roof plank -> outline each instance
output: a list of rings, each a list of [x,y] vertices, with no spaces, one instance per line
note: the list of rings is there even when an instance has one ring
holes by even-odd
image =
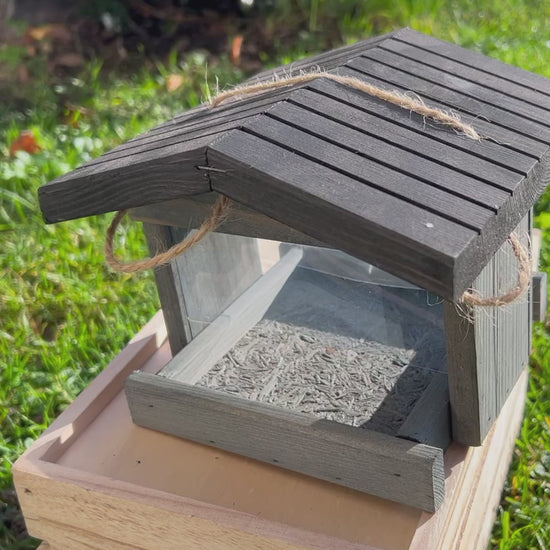
[[[422,79],[443,88],[449,89],[466,97],[480,102],[488,112],[492,113],[491,119],[497,122],[501,120],[515,128],[534,136],[541,134],[545,136],[550,136],[550,127],[545,121],[549,114],[549,110],[526,102],[522,99],[504,94],[499,91],[490,89],[480,84],[443,70],[439,67],[435,68],[425,63],[421,60],[416,60],[390,50],[388,46],[383,45],[373,50],[364,53],[361,58],[373,59],[404,72],[413,74]],[[507,112],[510,116],[504,116]]]
[[[61,177],[39,188],[40,205],[46,222],[52,223],[119,210],[210,191],[208,180],[195,167],[204,164],[206,147],[212,140],[211,136],[151,152],[140,160],[134,157],[126,157],[122,163],[118,161],[105,165],[85,167]]]
[[[466,112],[475,117],[484,117],[493,124],[511,130],[519,136],[525,136],[540,143],[545,148],[550,142],[550,128],[544,126],[498,107],[480,101],[473,97],[461,93],[461,91],[440,85],[435,81],[423,77],[423,72],[419,75],[403,70],[404,66],[387,52],[376,50],[376,52],[365,52],[364,56],[353,60],[347,65],[368,75],[380,76],[406,89],[416,93],[429,100],[433,99],[444,102],[451,107],[460,111]]]
[[[177,136],[195,133],[200,130],[212,128],[249,117],[261,112],[274,103],[286,97],[290,90],[277,90],[277,93],[256,95],[249,97],[244,97],[238,101],[233,101],[214,108],[207,104],[201,107],[192,118],[183,117],[183,121],[179,122],[177,116],[168,123],[158,126],[118,146],[101,156],[104,160],[127,150],[131,150],[135,147],[140,147],[155,140],[161,140]]]
[[[479,180],[490,183],[499,188],[513,191],[525,175],[499,165],[456,147],[453,141],[443,142],[423,132],[416,131],[421,123],[421,128],[425,126],[424,120],[415,121],[417,128],[409,128],[394,122],[403,118],[400,112],[393,120],[380,116],[376,108],[367,111],[349,103],[344,103],[338,99],[317,93],[313,90],[303,89],[290,94],[288,101],[364,133],[395,145],[404,150],[452,169]],[[459,139],[457,142],[470,141],[473,150],[479,155],[478,149],[484,148],[485,142],[476,142],[468,138]],[[525,167],[528,171],[535,162],[530,158]],[[456,136],[456,132],[449,132],[452,136]]]
[[[320,241],[330,243],[344,251],[373,263],[412,282],[447,297],[454,295],[453,271],[455,258],[462,252],[464,245],[476,237],[476,232],[403,200],[363,184],[345,175],[274,144],[236,129],[210,145],[208,155],[210,166],[217,169],[210,174],[213,189],[284,223],[291,223],[296,229]],[[261,201],[255,183],[261,178]]]
[[[387,120],[397,126],[411,130],[418,136],[425,135],[439,142],[451,145],[458,150],[467,152],[498,166],[517,171],[524,175],[530,171],[537,161],[536,157],[507,148],[500,144],[489,140],[475,141],[457,133],[444,126],[430,122],[414,112],[410,112],[407,117],[403,117],[403,110],[396,106],[377,98],[366,95],[359,91],[325,79],[319,79],[311,83],[308,88],[340,102]],[[473,121],[479,131],[490,131],[488,125],[479,120]],[[369,77],[367,80],[387,89],[388,84]],[[355,71],[343,69],[339,72],[352,76],[359,76]],[[430,101],[430,105],[444,107],[440,104],[434,104]],[[466,122],[472,122],[466,117],[461,118]]]
[[[471,82],[479,84],[499,94],[505,94],[535,106],[541,107],[547,110],[550,109],[550,95],[546,96],[530,88],[507,79],[478,69],[474,66],[468,65],[419,47],[398,39],[383,41],[381,48],[420,62],[425,65],[441,70]]]
[[[448,58],[453,59],[468,66],[474,67],[490,75],[496,75],[546,95],[550,95],[550,80],[543,76],[500,61],[480,53],[418,32],[411,29],[402,29],[399,33],[398,38],[409,43]]]
[[[110,163],[114,161],[122,161],[126,158],[136,158],[140,154],[186,143],[203,137],[214,136],[222,132],[238,127],[245,121],[254,116],[264,112],[273,103],[269,102],[252,109],[236,114],[231,113],[218,118],[210,123],[204,123],[187,127],[174,129],[173,131],[160,134],[148,134],[138,141],[128,142],[93,160],[85,165],[86,167],[97,166],[104,163]]]
[[[454,91],[439,87],[430,82],[368,58],[364,57],[353,60],[343,69],[339,69],[339,73],[351,76],[355,76],[386,89],[413,93],[431,106],[454,111],[458,113],[463,121],[472,125],[486,140],[490,139],[498,142],[502,145],[525,154],[535,155],[537,159],[547,150],[548,145],[543,139],[534,137],[514,127],[516,121],[522,126],[523,119],[517,120],[513,114],[502,112],[505,118],[512,117],[512,125],[491,116],[496,108],[488,109],[484,105],[473,99],[464,96]]]
[[[416,204],[453,219],[459,223],[467,223],[479,230],[509,196],[508,193],[477,181],[451,169],[422,158],[377,139],[295,106],[280,104],[269,111],[268,115],[287,124],[278,124],[261,117],[244,126],[248,130],[254,130],[259,134],[314,159],[318,154],[323,160],[323,164],[330,165],[370,184],[400,196]]]

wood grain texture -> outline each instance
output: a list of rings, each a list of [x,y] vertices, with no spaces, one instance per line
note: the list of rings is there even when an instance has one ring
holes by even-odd
[[[261,319],[299,262],[302,256],[302,250],[295,248],[289,252],[272,268],[247,289],[224,310],[220,311],[208,326],[204,329],[161,370],[160,375],[167,378],[183,381],[192,384],[196,382],[226,353],[230,350],[241,337]],[[129,403],[133,400],[133,395],[128,394]]]
[[[32,534],[49,540],[52,550],[77,549],[69,542],[76,528],[87,550],[104,550],[120,544],[135,545],[144,550],[158,550],[160,539],[165,550],[181,550],[183,540],[189,549],[238,550],[428,550],[468,550],[486,547],[518,429],[522,419],[526,374],[522,376],[483,447],[468,449],[455,443],[445,455],[447,497],[437,514],[426,513],[314,479],[156,432],[132,426],[122,388],[124,379],[119,374],[139,369],[156,373],[170,357],[167,345],[153,347],[153,354],[139,358],[144,342],[162,342],[166,329],[157,322],[154,333],[138,333],[131,344],[99,376],[14,465],[15,484]],[[55,457],[48,450],[64,440],[64,450]]]
[[[374,264],[389,272],[451,300],[458,300],[518,223],[545,186],[542,175],[547,173],[550,159],[548,152],[517,189],[485,223],[482,229],[475,231],[435,213],[431,203],[423,206],[410,202],[418,183],[407,185],[406,175],[394,171],[392,179],[381,177],[391,171],[379,164],[376,171],[360,169],[363,158],[324,140],[300,133],[298,129],[257,119],[244,126],[245,135],[236,131],[214,142],[209,148],[209,164],[218,170],[211,174],[211,187],[237,201],[294,227],[303,233]],[[254,182],[261,178],[263,182],[261,200],[255,191]],[[322,151],[323,163],[313,160],[313,150]],[[380,175],[379,187],[370,187],[367,182]],[[393,185],[392,195],[385,191]],[[396,196],[397,188],[404,196]],[[455,196],[457,209],[460,200]]]
[[[455,150],[462,151],[479,158],[485,160],[494,165],[501,166],[524,175],[533,167],[538,158],[531,152],[519,152],[506,146],[507,142],[497,143],[490,140],[483,140],[479,142],[466,138],[436,124],[427,122],[419,115],[413,112],[408,113],[408,117],[403,117],[402,109],[376,98],[368,96],[350,88],[322,79],[311,82],[307,88],[337,101],[386,121],[392,124],[392,134],[399,132],[399,128],[405,128],[415,135],[422,136],[428,136],[432,140],[449,145]],[[358,77],[362,78],[385,89],[396,89],[402,91],[406,90],[375,78],[371,75],[363,75],[346,67],[339,69],[339,74]],[[487,135],[492,129],[486,122],[461,114],[461,119],[477,128],[482,134]],[[460,168],[465,171],[475,166],[465,161]],[[441,108],[446,106],[430,100],[430,105]],[[292,97],[300,97],[301,92],[297,91]]]
[[[196,337],[200,332],[259,278],[262,272],[257,245],[255,239],[212,232],[197,245],[172,261],[179,288],[184,300],[192,339]],[[171,231],[174,243],[181,241],[187,233],[186,229],[173,227]]]
[[[158,202],[163,200],[211,191],[207,180],[195,167],[204,163],[205,147],[212,139],[208,137],[194,141],[176,145],[149,154],[147,158],[141,159],[131,157],[98,166],[83,167],[76,171],[55,180],[39,189],[39,201],[46,222],[51,223]]]
[[[175,355],[195,337],[233,301],[241,295],[262,273],[257,245],[254,239],[227,236],[215,233],[208,236],[197,246],[184,255],[155,270],[156,282],[168,332],[172,353]],[[187,233],[186,229],[154,224],[144,224],[151,254],[155,254],[172,246],[182,240]]]
[[[157,289],[167,329],[171,350],[174,355],[191,341],[192,335],[188,317],[187,309],[177,266],[171,262],[163,266],[158,267],[154,270]],[[167,225],[144,223],[143,226],[151,256],[170,248],[175,244],[173,232]]]
[[[238,235],[284,242],[317,246],[324,246],[320,242],[287,226],[238,203],[233,202],[226,217],[218,227],[217,231],[224,234]],[[219,198],[220,194],[212,192],[183,199],[177,199],[133,209],[131,213],[131,218],[146,222],[191,229],[197,229],[203,221],[210,216],[212,207]]]
[[[319,420],[306,414],[295,413],[266,404],[250,401],[145,373],[134,373],[126,384],[132,418],[137,424],[210,445],[361,491],[433,512],[439,508],[444,497],[443,456],[441,449],[414,443],[366,430],[358,429],[332,422]]]
[[[109,487],[110,479],[99,476],[70,475],[65,469],[46,463],[42,465],[42,477],[35,471],[18,473],[16,484],[31,491],[23,498],[29,530],[36,537],[57,540],[62,550],[74,549],[158,550],[160,544],[165,549],[180,550],[185,543],[185,550],[243,550],[330,550],[336,547],[348,550],[378,550],[368,544],[355,544],[331,537],[315,537],[296,529],[281,527],[264,522],[260,533],[244,526],[244,516],[235,522],[237,514],[212,506],[174,497],[167,493],[143,488],[140,495],[134,494],[132,484],[114,483]],[[79,502],[78,506],[68,505],[69,502]]]
[[[493,75],[512,83],[519,84],[524,88],[536,90],[546,95],[550,95],[550,83],[548,79],[540,75],[503,62],[475,51],[461,47],[407,28],[400,31],[396,38],[421,48],[426,51],[435,53],[439,56],[454,60],[468,67],[474,67],[482,72],[485,79],[487,75]]]
[[[340,170],[364,183],[399,197],[454,221],[480,230],[499,206],[509,197],[508,193],[426,159],[418,160],[417,156],[387,143],[295,106],[283,104],[267,111],[266,116],[246,124],[245,128],[273,142],[287,147],[313,160],[317,150],[325,165]],[[425,200],[430,195],[430,202]]]
[[[447,111],[451,110],[456,111],[464,122],[471,124],[482,135],[498,142],[502,148],[509,149],[538,158],[547,150],[547,144],[502,123],[498,124],[489,117],[489,122],[479,116],[484,111],[480,104],[475,99],[463,98],[452,90],[440,88],[431,83],[382,63],[375,59],[363,57],[354,59],[343,68],[338,70],[339,74],[361,78],[384,89],[395,90],[402,92],[412,92],[431,106]]]
[[[460,254],[461,244],[475,238],[476,232],[433,214],[428,215],[421,208],[372,188],[354,179],[285,149],[242,132],[236,132],[212,145],[209,151],[209,164],[227,172],[223,174],[214,171],[211,176],[212,188],[285,223],[289,223],[305,234],[379,266],[388,271],[443,296],[454,296],[453,259]],[[253,183],[262,174],[262,202],[258,202]]]
[[[177,117],[165,125],[160,126],[117,147],[87,164],[87,166],[95,166],[141,153],[152,151],[211,135],[237,127],[248,118],[262,112],[271,105],[288,95],[288,90],[274,90],[273,92],[243,99],[237,103],[227,105],[223,104],[215,108],[205,107],[191,118],[185,117],[183,121],[179,122]]]
[[[480,445],[500,412],[512,388],[526,365],[530,351],[530,296],[525,296],[511,304],[496,308],[477,308],[472,312],[473,322],[469,321],[465,312],[461,311],[452,303],[446,303],[445,312],[449,385],[454,440],[469,445]],[[484,296],[493,296],[501,293],[517,284],[518,265],[509,245],[505,244],[483,270],[472,286]],[[515,232],[528,247],[529,225],[529,216],[526,216]]]
[[[419,32],[417,40],[412,39],[416,44],[407,43],[407,34],[402,34],[400,38],[384,41],[379,47],[398,54],[409,59],[421,62],[422,64],[457,77],[467,82],[476,83],[476,88],[480,86],[491,91],[490,100],[497,99],[503,95],[542,109],[550,110],[550,95],[541,94],[529,86],[522,85],[502,76],[483,71],[475,67],[447,57],[438,53],[432,52],[420,45],[425,42]],[[502,72],[506,74],[506,69]]]
[[[502,489],[505,481],[515,445],[515,441],[522,422],[528,374],[526,369],[518,380],[497,421],[487,437],[482,447],[465,447],[454,443],[445,455],[446,485],[447,498],[437,514],[422,513],[415,535],[407,550],[468,550],[487,547],[500,501]],[[443,536],[437,536],[436,532],[441,532]]]
[[[251,550],[333,550],[400,550],[407,547],[420,515],[417,510],[207,447],[134,426],[131,421],[123,391],[124,378],[120,375],[137,369],[157,373],[170,356],[167,345],[160,346],[166,334],[160,315],[134,338],[131,343],[76,400],[13,468],[22,507],[33,535],[64,543],[75,527],[84,536],[90,533],[88,544],[94,549],[99,535],[102,550],[118,544],[134,544],[145,550],[158,550],[159,539],[167,550],[181,550],[182,539],[191,550],[207,547],[216,550],[244,549]],[[58,453],[51,453],[51,446],[64,449]],[[145,344],[151,352],[146,356],[142,355]]]
[[[533,321],[536,322],[544,321],[548,311],[548,274],[545,272],[537,272],[533,274],[532,290],[533,298]]]
[[[536,123],[535,127],[530,124],[520,125],[516,119],[517,129],[523,129],[532,128],[543,132],[547,125],[545,120],[548,116],[548,110],[536,103],[528,102],[523,94],[517,95],[502,93],[501,89],[491,89],[487,87],[484,78],[473,80],[462,77],[441,67],[442,63],[431,64],[425,62],[422,56],[422,50],[413,51],[406,55],[406,47],[392,41],[388,41],[367,54],[381,62],[406,72],[418,75],[422,79],[460,94],[466,98],[474,99],[485,108],[489,109],[498,108],[493,113],[499,112],[499,118],[491,117],[497,122],[508,120],[512,122],[513,118],[500,118],[503,110],[515,114],[516,118]],[[531,99],[538,97],[543,105],[548,102],[548,97],[535,93]]]
[[[440,471],[442,456],[441,448],[419,446],[385,435],[319,420],[309,415],[291,412],[277,407],[249,401],[193,386],[246,332],[260,320],[302,257],[301,249],[293,248],[272,268],[168,363],[157,376],[135,373],[128,378],[126,392],[133,420],[137,424],[253,458],[395,501],[433,511],[437,509],[442,500]],[[449,406],[444,393],[433,387],[427,400],[435,403],[439,417]],[[417,420],[410,423],[411,431],[423,431],[422,437],[431,438],[420,412],[416,414]],[[436,429],[438,442],[446,443],[441,431],[446,427],[448,441],[450,427],[444,423]],[[377,471],[385,461],[389,470]],[[388,462],[393,455],[397,464]]]
[[[465,139],[453,133],[438,131],[427,124],[420,125],[413,119],[407,123],[400,114],[400,110],[379,100],[358,93],[355,97],[332,85],[322,85],[332,83],[323,79],[313,82],[311,88],[294,91],[289,97],[288,102],[296,105],[383,141],[392,144],[421,158],[427,159],[471,177],[491,184],[496,187],[512,190],[520,183],[522,178],[535,163],[534,159],[517,154],[511,159],[502,154],[496,156],[497,152],[502,153],[502,149],[489,142],[476,143]],[[505,163],[510,166],[506,168],[499,163]],[[380,105],[385,105],[388,109],[382,109]],[[469,145],[466,151],[462,150]]]
[[[511,106],[503,98],[495,97],[494,104],[486,101],[488,94],[482,93],[473,85],[464,85],[460,79],[454,78],[447,86],[444,82],[450,80],[452,76],[396,55],[391,52],[377,48],[366,52],[363,56],[352,60],[347,66],[357,69],[366,74],[372,74],[391,79],[398,84],[425,96],[445,103],[462,111],[488,119],[494,124],[511,130],[520,135],[529,136],[532,140],[546,145],[550,139],[550,129],[544,122],[536,122],[534,116],[542,116],[543,121],[549,116],[546,112],[534,114],[528,118],[524,114],[528,105],[522,103],[525,107],[520,114]],[[502,100],[508,109],[496,105]],[[465,91],[475,88],[471,95]]]

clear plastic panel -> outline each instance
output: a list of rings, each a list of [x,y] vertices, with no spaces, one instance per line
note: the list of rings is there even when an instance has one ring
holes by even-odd
[[[443,301],[434,295],[340,251],[313,247],[303,247],[303,259],[287,280],[261,321],[248,331],[233,348],[200,380],[198,384],[246,398],[278,405],[289,409],[313,414],[323,418],[388,433],[395,434],[434,375],[446,370],[446,355],[443,319]],[[274,251],[284,255],[293,245],[281,244],[278,252],[271,243],[268,248],[272,258]]]

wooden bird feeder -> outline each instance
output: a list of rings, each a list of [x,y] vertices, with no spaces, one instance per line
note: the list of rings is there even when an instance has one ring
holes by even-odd
[[[465,310],[456,306],[470,287],[483,296],[495,296],[517,285],[519,266],[507,238],[513,233],[529,248],[532,205],[547,185],[550,135],[550,81],[407,28],[258,75],[251,83],[314,69],[355,77],[378,87],[413,95],[431,106],[452,111],[484,137],[478,141],[420,115],[324,77],[229,100],[216,107],[198,106],[40,189],[40,203],[48,223],[126,209],[143,222],[152,251],[172,246],[207,219],[220,194],[231,199],[231,209],[222,224],[195,247],[155,272],[173,358],[157,375],[137,371],[127,379],[126,391],[134,423],[430,511],[438,509],[445,493],[443,454],[451,441],[480,446],[527,363],[530,346],[530,293],[506,305]]]

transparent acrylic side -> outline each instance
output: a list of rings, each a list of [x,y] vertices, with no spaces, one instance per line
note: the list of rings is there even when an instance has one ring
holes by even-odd
[[[263,317],[202,377],[198,384],[246,398],[274,404],[324,418],[388,433],[396,433],[433,377],[446,370],[446,356],[442,301],[437,296],[338,250],[300,245],[301,260],[287,278]],[[257,241],[258,255],[264,273],[296,246],[266,241]],[[217,284],[223,285],[223,276]],[[236,322],[228,318],[227,323]]]

